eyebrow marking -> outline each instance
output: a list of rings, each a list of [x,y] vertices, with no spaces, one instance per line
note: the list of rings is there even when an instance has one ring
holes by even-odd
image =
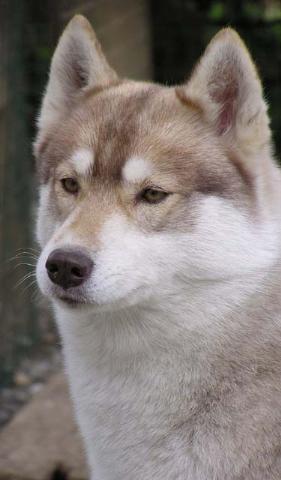
[[[144,158],[135,156],[130,158],[123,167],[122,172],[123,179],[129,182],[140,182],[146,179],[150,175],[152,174],[152,166],[150,162]]]
[[[89,149],[85,148],[81,148],[77,150],[76,150],[71,157],[71,162],[73,167],[79,175],[87,175],[90,171],[91,168],[94,164],[94,156],[93,152]]]

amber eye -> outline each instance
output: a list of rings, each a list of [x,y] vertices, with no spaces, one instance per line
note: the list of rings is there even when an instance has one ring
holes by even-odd
[[[156,204],[161,202],[169,195],[168,193],[164,191],[151,188],[147,188],[142,192],[140,197],[141,199],[142,200],[150,204]]]
[[[79,185],[77,181],[73,178],[69,177],[70,178],[65,178],[61,179],[61,183],[65,191],[71,194],[76,194],[79,190]]]

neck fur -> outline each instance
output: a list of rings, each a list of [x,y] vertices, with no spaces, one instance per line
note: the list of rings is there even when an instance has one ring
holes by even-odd
[[[134,359],[139,355],[154,355],[169,353],[172,347],[186,356],[192,354],[202,346],[206,347],[217,343],[217,339],[232,332],[236,329],[242,328],[247,314],[247,310],[253,302],[258,302],[259,294],[267,280],[266,273],[262,272],[256,273],[251,276],[218,282],[201,281],[175,288],[174,292],[164,292],[156,299],[151,299],[145,304],[120,309],[113,311],[80,311],[67,309],[55,306],[56,315],[66,351],[76,349],[75,357],[92,359],[94,364],[109,362],[114,366],[118,362],[128,362],[130,358]]]

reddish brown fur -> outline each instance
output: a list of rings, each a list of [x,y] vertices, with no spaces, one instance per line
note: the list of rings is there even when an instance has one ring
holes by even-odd
[[[180,189],[186,193],[193,187],[205,189],[206,180],[210,177],[211,183],[210,188],[215,194],[217,185],[217,193],[222,193],[222,182],[232,173],[233,177],[231,182],[223,182],[225,191],[236,182],[236,187],[240,188],[241,176],[244,177],[244,171],[238,169],[241,175],[237,175],[237,159],[233,162],[234,156],[230,159],[222,155],[219,138],[215,139],[213,133],[193,109],[183,105],[178,101],[173,89],[147,84],[138,85],[128,81],[122,85],[91,93],[87,92],[76,107],[72,111],[70,117],[61,122],[59,126],[54,126],[54,130],[44,142],[39,151],[41,155],[39,166],[41,180],[44,184],[49,178],[53,168],[62,162],[67,162],[72,153],[79,147],[91,147],[95,157],[94,178],[120,180],[122,167],[129,158],[134,155],[142,156],[156,164],[160,174],[177,176]]]
[[[47,146],[45,142],[39,165],[40,179],[44,184],[53,176],[57,177],[56,190],[60,215],[65,211],[65,204],[72,205],[68,195],[62,200],[65,196],[58,181],[63,176],[76,176],[69,161],[74,151],[81,147],[91,148],[95,159],[91,177],[83,180],[82,185],[91,201],[91,208],[88,201],[82,200],[86,213],[90,208],[95,219],[93,229],[98,230],[99,218],[106,217],[108,212],[117,209],[147,229],[158,229],[174,227],[190,228],[196,213],[196,195],[206,194],[224,196],[241,204],[241,193],[248,205],[250,189],[244,187],[249,177],[236,154],[224,154],[221,141],[204,121],[198,110],[180,100],[174,89],[151,84],[138,84],[134,82],[124,82],[119,85],[86,92],[70,113],[69,118],[64,119],[49,136]],[[146,158],[154,166],[155,173],[144,183],[136,185],[127,185],[122,178],[122,167],[132,155]],[[175,194],[168,200],[150,209],[138,208],[136,213],[134,207],[137,195],[145,187],[154,185]],[[89,217],[82,221],[83,214],[80,214],[78,224],[71,227],[85,230],[89,229]]]

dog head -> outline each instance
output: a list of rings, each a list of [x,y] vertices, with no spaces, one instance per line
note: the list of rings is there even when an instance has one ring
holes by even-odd
[[[120,79],[107,63],[91,27],[85,18],[77,15],[65,29],[52,60],[50,75],[38,123],[38,132],[35,147],[40,183],[40,200],[37,228],[37,236],[42,249],[37,268],[38,283],[44,294],[65,305],[113,305],[143,302],[164,292],[168,295],[189,282],[223,280],[244,275],[270,264],[275,254],[272,175],[276,172],[270,156],[270,132],[266,106],[257,72],[242,41],[232,29],[224,29],[215,36],[188,81],[177,88]]]

